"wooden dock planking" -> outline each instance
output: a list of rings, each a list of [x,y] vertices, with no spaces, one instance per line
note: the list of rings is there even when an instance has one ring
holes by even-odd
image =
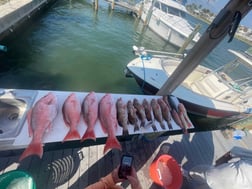
[[[79,173],[78,177],[79,177],[77,181],[77,184],[72,185],[72,187],[69,188],[71,188],[78,189],[76,188],[82,189],[88,185],[88,177],[89,161],[89,151],[90,147],[84,147],[79,150],[79,154],[81,158],[80,157]],[[76,187],[73,186],[77,185]]]
[[[53,159],[52,160],[53,156],[53,153],[51,152],[45,151],[47,152],[44,152],[40,170],[38,172],[39,177],[37,178],[37,182],[40,183],[46,183],[44,184],[45,186],[48,182],[50,178],[50,176],[52,172],[52,170],[50,168],[50,163],[51,163]],[[37,189],[42,188],[40,184],[39,186],[36,187],[39,188]]]
[[[19,164],[17,161],[21,154],[19,153],[11,153],[6,155],[4,152],[0,152],[0,174],[14,169],[24,170],[31,174],[37,183],[37,188],[58,189],[82,189],[86,186],[95,182],[110,172],[114,168],[119,165],[121,155],[125,153],[129,153],[134,156],[134,164],[141,182],[144,188],[159,189],[160,187],[153,183],[149,177],[149,166],[155,158],[169,149],[168,153],[174,157],[183,168],[189,169],[199,164],[214,164],[215,160],[224,154],[234,146],[239,146],[251,149],[250,143],[252,139],[251,134],[241,140],[228,139],[224,138],[220,131],[213,131],[211,132],[203,132],[191,133],[187,135],[176,135],[159,137],[151,141],[145,139],[141,139],[135,136],[130,140],[121,142],[122,147],[122,151],[112,150],[105,154],[103,154],[104,144],[97,145],[86,147],[79,147],[47,151],[45,151],[42,160],[35,156],[27,158]],[[127,189],[131,188],[128,182],[121,184]],[[184,184],[182,188],[186,188],[186,184]]]

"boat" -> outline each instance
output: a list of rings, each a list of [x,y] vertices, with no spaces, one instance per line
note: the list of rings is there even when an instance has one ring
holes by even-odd
[[[241,115],[245,115],[252,112],[252,78],[251,74],[252,70],[252,56],[248,53],[251,51],[240,52],[229,49],[227,50],[237,58],[214,70],[201,65],[198,65],[192,72],[171,94],[175,96],[184,104],[190,114],[216,119],[220,118],[235,117],[240,118]],[[140,86],[145,94],[156,94],[158,91],[168,79],[183,59],[182,55],[172,53],[157,51],[145,50],[143,47],[139,48],[134,46],[134,52],[139,56],[127,64],[126,69],[126,76],[130,76],[134,77],[139,86]]]
[[[188,22],[187,17],[189,16],[185,6],[178,2],[173,0],[160,0],[152,1],[144,0],[146,1],[136,4],[137,9],[141,11],[141,18],[148,27],[162,38],[170,43],[175,46],[180,48],[184,46],[190,36],[193,32],[196,26],[194,27]],[[185,49],[187,50],[191,49],[198,40],[200,36],[199,32],[197,32],[189,43]]]

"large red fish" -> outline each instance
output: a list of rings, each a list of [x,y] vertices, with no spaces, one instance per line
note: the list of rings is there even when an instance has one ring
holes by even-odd
[[[80,141],[83,141],[87,139],[91,139],[95,141],[96,140],[96,136],[94,131],[94,127],[98,119],[98,101],[94,92],[90,92],[85,98],[82,104],[82,109],[84,122],[87,124],[87,129],[82,137],[82,140]]]
[[[28,125],[29,136],[32,136],[32,140],[19,159],[19,161],[21,161],[25,158],[31,155],[36,155],[42,158],[43,152],[43,148],[42,143],[43,137],[46,131],[52,127],[53,122],[57,115],[57,100],[56,96],[52,93],[51,92],[46,95],[46,96],[42,97],[28,113],[27,117]]]
[[[77,127],[80,121],[81,113],[81,107],[80,102],[76,96],[76,94],[75,93],[71,93],[67,98],[64,103],[62,109],[63,118],[65,123],[68,128],[69,126],[69,131],[63,140],[63,142],[68,141],[66,140],[80,139],[80,135],[78,131]]]
[[[114,103],[110,94],[107,94],[103,96],[99,104],[99,117],[102,128],[104,132],[104,133],[108,134],[108,136],[104,149],[104,155],[109,149],[113,149],[113,148],[121,150],[121,146],[115,135],[115,134],[117,127],[118,124],[117,119],[116,107]]]

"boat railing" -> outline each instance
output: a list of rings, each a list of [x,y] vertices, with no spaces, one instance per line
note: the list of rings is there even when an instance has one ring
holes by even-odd
[[[138,56],[141,57],[149,57],[149,59],[153,57],[165,59],[171,58],[176,59],[183,59],[185,56],[185,54],[175,53],[163,51],[152,50],[150,49],[146,49],[143,47],[141,47],[133,46],[133,53]]]

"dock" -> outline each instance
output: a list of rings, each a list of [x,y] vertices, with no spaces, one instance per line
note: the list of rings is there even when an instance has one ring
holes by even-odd
[[[56,1],[57,0],[7,0],[9,1],[4,4],[0,5],[0,40],[7,36],[11,33],[15,32],[16,29],[22,24],[30,19],[34,16],[38,14],[42,9],[46,7],[52,3]]]
[[[238,146],[252,150],[251,143],[252,136],[250,133],[241,140],[235,140],[232,138],[226,139],[220,130],[214,131],[200,132],[185,134],[172,135],[161,136],[150,141],[137,135],[129,140],[121,141],[122,151],[112,150],[104,155],[103,152],[104,144],[96,144],[95,141],[92,145],[80,146],[71,144],[71,147],[60,148],[61,144],[58,144],[52,148],[45,146],[44,154],[42,159],[33,156],[29,157],[20,163],[18,163],[18,159],[23,150],[4,151],[0,152],[0,174],[13,170],[23,170],[30,174],[34,179],[38,189],[81,189],[97,181],[119,165],[121,155],[125,153],[129,153],[134,156],[134,165],[137,171],[138,176],[143,188],[161,189],[161,187],[153,183],[149,176],[149,166],[154,159],[161,154],[167,153],[173,156],[180,165],[185,169],[189,169],[199,164],[204,164],[213,165],[216,160],[228,151],[234,146]],[[125,188],[130,189],[129,183],[126,181],[121,185]],[[185,180],[181,189],[187,188]]]
[[[114,9],[115,4],[116,5],[131,11],[132,12],[137,14],[139,11],[135,6],[135,4],[131,3],[128,2],[130,1],[116,0],[104,0],[107,2],[111,4],[112,9]]]

